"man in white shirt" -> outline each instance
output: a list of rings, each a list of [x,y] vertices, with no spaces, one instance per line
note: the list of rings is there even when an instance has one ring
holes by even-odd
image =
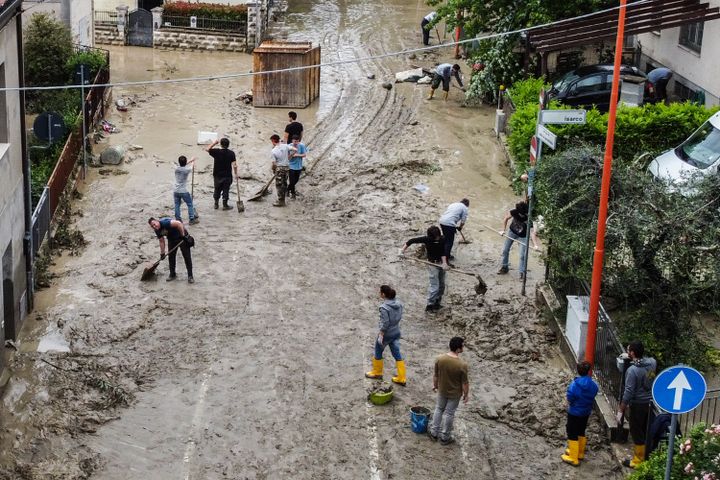
[[[436,11],[432,11],[422,19],[421,24],[421,28],[423,39],[423,45],[429,46],[430,30],[427,26],[434,20],[437,15]]]
[[[188,178],[192,173],[194,166],[195,156],[189,162],[185,156],[178,157],[178,165],[175,169],[174,173],[175,177],[175,183],[173,192],[175,213],[175,219],[182,222],[181,213],[181,202],[184,201],[188,208],[190,224],[195,224],[199,222],[198,216],[194,208],[191,194],[188,190]]]
[[[276,134],[270,137],[273,148],[271,152],[272,170],[275,175],[275,181],[278,200],[272,205],[278,207],[284,207],[286,204],[285,199],[288,187],[289,163],[290,154],[298,150],[291,145],[280,143],[280,136]]]
[[[445,255],[448,261],[455,258],[451,254],[456,231],[461,230],[468,218],[469,199],[464,198],[459,202],[453,203],[449,205],[444,214],[440,217],[439,222],[445,241]]]

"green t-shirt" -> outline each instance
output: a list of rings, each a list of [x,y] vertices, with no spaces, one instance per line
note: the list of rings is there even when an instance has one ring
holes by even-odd
[[[435,367],[435,374],[438,379],[438,392],[447,398],[452,399],[456,399],[461,398],[463,390],[462,391],[463,384],[468,383],[468,367],[464,360],[444,354],[436,358]]]

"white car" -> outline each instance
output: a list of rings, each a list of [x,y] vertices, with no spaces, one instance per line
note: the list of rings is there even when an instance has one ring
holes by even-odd
[[[681,186],[686,183],[695,175],[702,175],[717,174],[720,168],[720,111],[711,117],[702,125],[686,140],[676,148],[666,151],[651,162],[648,169],[655,178],[671,185]],[[681,191],[686,190],[680,187]]]

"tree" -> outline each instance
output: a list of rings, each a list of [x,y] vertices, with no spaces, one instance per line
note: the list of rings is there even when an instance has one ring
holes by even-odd
[[[468,39],[479,35],[513,31],[561,19],[588,13],[613,5],[612,0],[448,0],[444,5],[442,0],[428,0],[429,5],[437,6],[438,16],[433,23],[444,20],[449,27],[462,27],[464,38]],[[483,64],[484,69],[474,68],[468,91],[468,98],[486,97],[493,100],[500,85],[507,85],[525,76],[524,64],[521,52],[521,34],[513,34],[481,41],[468,55],[470,65]]]
[[[67,74],[66,65],[73,53],[72,37],[69,28],[46,13],[37,13],[32,16],[29,24],[25,30],[24,41],[24,62],[26,85],[34,86],[64,85],[67,81]]]

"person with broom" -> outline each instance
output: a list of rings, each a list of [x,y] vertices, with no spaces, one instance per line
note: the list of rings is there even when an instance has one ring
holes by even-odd
[[[383,351],[388,345],[395,360],[397,371],[397,376],[391,377],[393,382],[402,386],[406,385],[406,372],[405,363],[400,351],[400,342],[401,334],[399,325],[402,318],[404,305],[396,299],[396,291],[391,287],[387,285],[381,285],[379,293],[380,297],[383,301],[379,308],[380,317],[379,324],[379,331],[374,344],[374,354],[372,362],[372,370],[364,375],[371,379],[383,379]]]
[[[181,252],[186,266],[188,283],[194,283],[191,254],[190,249],[194,242],[185,228],[182,222],[166,217],[162,217],[159,219],[152,217],[148,219],[148,223],[154,231],[159,241],[161,260],[166,257],[166,251],[169,251],[169,265],[170,273],[166,280],[168,282],[176,280],[176,257],[178,247]],[[166,236],[168,241],[167,250],[166,249]]]

